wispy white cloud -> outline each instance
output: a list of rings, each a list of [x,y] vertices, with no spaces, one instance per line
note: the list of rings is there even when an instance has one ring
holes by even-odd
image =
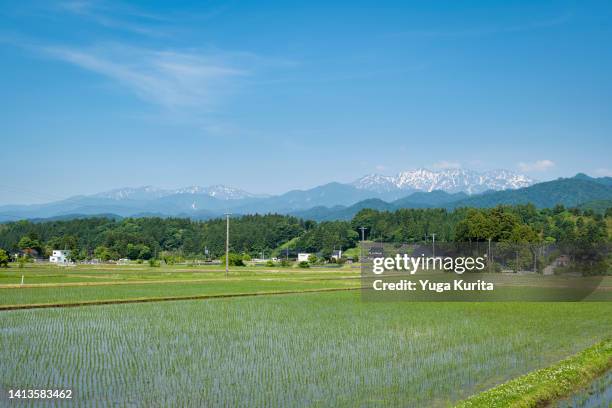
[[[549,170],[556,166],[553,161],[546,159],[538,160],[534,162],[530,163],[521,162],[517,165],[519,169],[523,172],[540,172]]]
[[[0,43],[19,48],[43,58],[58,60],[98,75],[102,81],[156,108],[154,113],[143,111],[133,114],[149,121],[160,122],[176,126],[190,126],[216,136],[246,135],[254,131],[229,122],[223,114],[224,109],[235,96],[272,72],[294,68],[297,64],[294,60],[259,55],[251,52],[237,51],[226,51],[215,48],[168,48],[122,44],[107,42],[88,45],[72,44],[55,44],[19,35],[0,35]]]
[[[232,80],[249,74],[249,69],[241,66],[235,59],[239,59],[244,63],[244,54],[237,58],[231,54],[215,53],[188,52],[171,50],[154,50],[138,47],[130,47],[106,44],[88,48],[57,46],[50,46],[42,48],[46,55],[69,63],[105,77],[133,93],[144,101],[168,108],[195,107],[211,109],[217,101],[230,91],[234,84]]]
[[[155,37],[165,37],[168,33],[168,26],[161,26],[169,21],[166,17],[142,11],[132,6],[128,6],[120,4],[111,4],[90,0],[74,0],[59,3],[57,7],[59,11],[71,14],[80,18],[86,19],[96,24],[110,29],[131,32],[137,34]]]
[[[436,169],[455,169],[460,168],[462,167],[460,163],[451,161],[442,160],[433,164],[432,167]]]

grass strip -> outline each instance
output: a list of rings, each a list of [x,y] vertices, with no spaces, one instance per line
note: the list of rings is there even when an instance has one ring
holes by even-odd
[[[612,339],[607,339],[549,367],[535,371],[512,380],[493,388],[473,396],[459,403],[456,408],[491,407],[513,407],[517,408],[542,407],[558,399],[569,395],[573,392],[587,385],[594,379],[612,367]]]
[[[5,311],[30,309],[59,308],[87,306],[118,304],[141,303],[169,301],[192,300],[200,300],[222,298],[245,297],[275,295],[302,294],[309,293],[328,292],[354,290],[359,290],[359,287],[354,288],[337,288],[315,289],[292,290],[282,291],[271,291],[236,293],[197,295],[157,297],[148,297],[121,299],[98,300],[61,303],[24,304],[18,305],[0,305],[0,312]]]

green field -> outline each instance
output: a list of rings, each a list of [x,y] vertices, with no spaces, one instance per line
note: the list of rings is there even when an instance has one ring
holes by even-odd
[[[13,305],[56,304],[152,298],[229,295],[255,293],[268,293],[288,291],[360,288],[358,270],[342,269],[286,269],[270,270],[246,268],[232,269],[228,276],[217,268],[206,267],[188,268],[179,266],[175,267],[152,268],[140,266],[118,266],[112,265],[94,268],[83,266],[68,268],[34,265],[21,269],[13,268],[0,272],[0,308]],[[24,276],[24,286],[18,285]]]
[[[134,264],[128,265],[102,265],[98,266],[82,265],[66,267],[34,264],[29,264],[23,268],[0,269],[0,287],[12,285],[19,285],[23,276],[25,285],[75,283],[96,283],[140,281],[159,281],[178,280],[183,281],[225,278],[225,270],[219,266],[196,266],[192,267],[184,265],[165,266],[154,268],[143,265]],[[359,277],[359,267],[353,268],[346,266],[342,268],[274,268],[252,267],[233,267],[230,272],[229,277],[240,278],[268,278],[272,277],[298,279],[317,278],[315,279],[346,277]]]
[[[545,367],[612,335],[612,302],[532,303],[363,302],[359,290],[161,302],[0,311],[0,407],[5,403],[8,388],[71,388],[75,398],[65,405],[140,406],[448,406],[491,387],[531,371]],[[6,284],[0,291],[2,305],[168,296],[172,294],[227,294],[358,287],[358,270],[240,270],[225,278],[223,272],[202,268],[115,267],[103,268],[79,268],[68,270],[33,267],[2,272]],[[22,274],[41,282],[30,287],[13,287],[6,281]]]

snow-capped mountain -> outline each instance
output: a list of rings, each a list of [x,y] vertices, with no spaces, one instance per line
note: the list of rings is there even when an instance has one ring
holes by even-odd
[[[196,186],[191,186],[173,190],[171,194],[204,194],[217,199],[224,200],[235,200],[247,198],[264,197],[264,196],[251,193],[240,189],[218,184],[206,187]]]
[[[196,186],[191,186],[175,189],[162,189],[151,186],[133,187],[128,187],[115,189],[93,195],[95,197],[117,200],[151,200],[179,194],[206,195],[221,200],[235,200],[247,198],[262,197],[239,189],[222,185],[213,185],[208,187]]]
[[[483,173],[465,169],[448,169],[436,171],[425,169],[399,172],[396,176],[388,176],[373,174],[365,176],[352,183],[355,188],[382,193],[396,191],[424,191],[443,190],[450,193],[465,192],[472,194],[483,192],[489,190],[498,190],[515,189],[532,185],[535,181],[523,175],[513,173],[506,170],[492,170]]]
[[[352,183],[353,186],[359,189],[371,191],[378,193],[383,193],[392,192],[398,190],[398,187],[395,181],[395,177],[386,176],[377,174],[371,174],[363,177],[359,179]]]
[[[105,198],[115,200],[146,200],[164,197],[167,195],[167,191],[153,186],[143,186],[141,187],[129,187],[119,188],[95,194],[93,197],[100,198]]]
[[[161,189],[149,186],[117,189],[93,195],[78,195],[63,200],[41,204],[0,206],[0,222],[55,217],[90,216],[118,216],[122,217],[161,216],[191,217],[195,219],[203,219],[221,216],[229,211],[235,214],[275,213],[282,214],[294,214],[307,219],[323,220],[330,219],[350,219],[359,209],[366,208],[384,209],[407,208],[425,208],[488,207],[500,204],[516,204],[530,202],[539,207],[549,207],[561,202],[568,207],[595,200],[609,200],[612,195],[610,178],[591,178],[584,175],[536,184],[528,177],[503,170],[481,172],[459,169],[436,171],[420,169],[402,172],[395,176],[371,175],[363,177],[351,185],[333,182],[303,190],[293,190],[282,194],[269,196],[257,196],[238,189],[220,185],[205,187],[194,186],[177,189]],[[488,190],[506,190],[482,193]]]

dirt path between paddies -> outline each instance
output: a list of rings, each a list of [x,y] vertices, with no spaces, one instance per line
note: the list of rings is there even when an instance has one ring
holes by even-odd
[[[218,294],[178,296],[156,297],[148,297],[121,299],[115,299],[99,300],[58,303],[30,304],[0,306],[0,313],[9,311],[33,309],[56,308],[62,308],[88,306],[120,304],[145,303],[171,301],[196,300],[201,300],[227,298],[264,296],[302,294],[330,292],[361,290],[360,286],[353,288],[338,288],[316,289],[293,290],[283,291],[251,292],[239,293]]]

